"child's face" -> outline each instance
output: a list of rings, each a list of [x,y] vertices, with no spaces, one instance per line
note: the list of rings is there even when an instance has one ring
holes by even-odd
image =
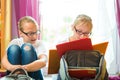
[[[23,31],[20,31],[20,36],[23,37],[24,41],[24,42],[28,42],[29,43],[34,44],[38,37],[37,30],[37,29],[36,25],[31,22],[27,23],[25,23],[21,26],[23,27]]]
[[[74,35],[76,38],[77,39],[88,38],[90,36],[92,27],[88,24],[81,24],[83,25],[79,24],[75,26],[74,27]]]

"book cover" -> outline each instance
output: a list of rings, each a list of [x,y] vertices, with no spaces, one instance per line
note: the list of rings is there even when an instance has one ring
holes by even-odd
[[[103,56],[105,54],[108,44],[108,42],[103,42],[93,45],[93,50],[98,50]]]
[[[60,58],[57,53],[57,50],[56,49],[53,49],[49,50],[48,64],[48,74],[54,74],[58,73],[59,68],[60,64]]]
[[[92,43],[90,38],[86,38],[82,39],[69,42],[67,42],[56,45],[57,51],[60,57],[67,51],[70,50],[93,50]]]
[[[84,68],[80,69],[82,68],[78,69],[79,68],[75,69],[68,69],[69,75],[72,77],[79,78],[77,79],[84,78],[94,78],[96,75],[96,69],[94,68],[95,69],[91,68],[93,69],[88,68],[87,70],[87,68],[83,69]]]

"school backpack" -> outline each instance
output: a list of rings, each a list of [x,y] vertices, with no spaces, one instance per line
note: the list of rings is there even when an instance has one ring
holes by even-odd
[[[106,63],[104,57],[104,55],[101,55],[99,51],[91,50],[72,50],[65,52],[65,54],[61,57],[60,62],[60,67],[58,75],[58,80],[108,80],[108,73],[106,67]]]

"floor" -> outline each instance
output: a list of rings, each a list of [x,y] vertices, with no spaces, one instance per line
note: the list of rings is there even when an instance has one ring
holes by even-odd
[[[46,76],[48,77],[44,77],[44,80],[52,80],[52,77],[50,76]]]

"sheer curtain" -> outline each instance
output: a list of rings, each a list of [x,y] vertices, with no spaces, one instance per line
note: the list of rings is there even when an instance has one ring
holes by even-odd
[[[99,0],[98,9],[98,15],[97,15],[98,17],[97,26],[94,32],[94,34],[95,38],[94,36],[95,41],[109,41],[109,42],[105,56],[106,61],[107,63],[107,67],[109,74],[115,74],[119,72],[120,72],[119,68],[120,68],[119,62],[120,60],[118,57],[120,56],[120,42],[118,32],[116,23],[115,10],[115,4],[114,6],[115,0]]]
[[[35,18],[39,25],[40,25],[40,16],[39,9],[40,11],[39,6],[40,0],[11,0],[12,2],[12,39],[18,37],[19,37],[17,27],[17,23],[20,18],[24,16],[30,16],[34,18]]]
[[[116,14],[116,19],[118,32],[119,38],[120,36],[120,0],[115,0],[115,8],[116,12],[115,10]],[[120,74],[120,57],[119,59],[120,55],[120,49],[119,51],[120,46],[120,42],[119,44],[120,39],[118,39],[117,43],[119,43],[117,47],[117,56],[116,60],[117,58],[118,70]]]

